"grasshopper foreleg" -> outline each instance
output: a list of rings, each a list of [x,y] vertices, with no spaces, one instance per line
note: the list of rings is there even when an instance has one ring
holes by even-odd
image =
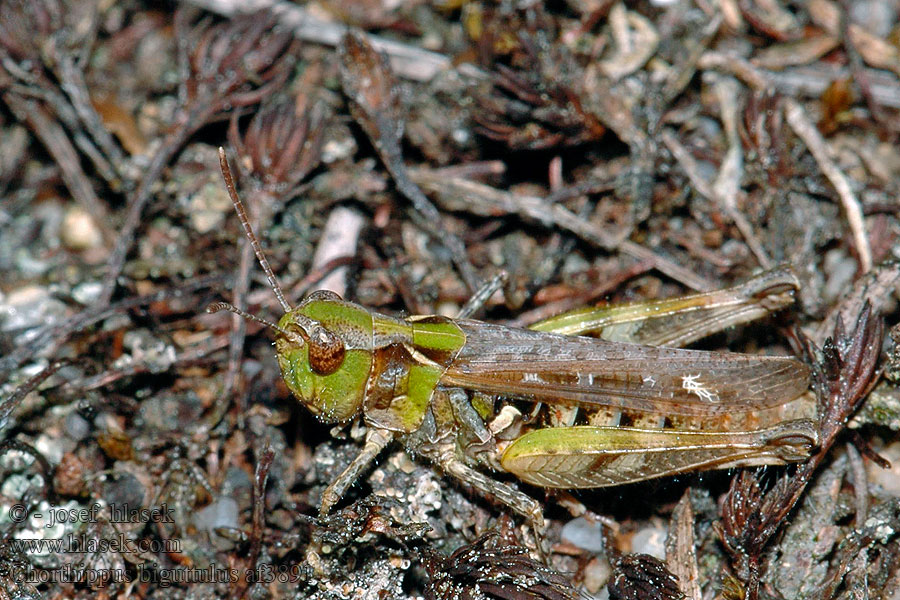
[[[323,492],[319,511],[320,517],[326,516],[346,492],[349,487],[358,479],[361,473],[395,437],[394,433],[384,429],[370,428],[367,433],[363,448],[355,458]],[[321,543],[314,540],[306,550],[306,561],[318,576],[323,576],[326,571],[320,555],[322,548]]]
[[[323,493],[320,506],[320,516],[326,516],[347,490],[358,478],[361,473],[394,438],[394,433],[384,429],[370,428],[367,433],[364,445],[361,451],[343,471],[326,489]]]

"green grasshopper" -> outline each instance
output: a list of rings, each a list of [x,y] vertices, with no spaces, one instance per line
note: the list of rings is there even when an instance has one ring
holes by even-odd
[[[662,301],[572,311],[522,329],[473,320],[431,316],[394,317],[378,314],[327,291],[316,291],[296,307],[289,306],[252,230],[234,186],[224,151],[219,149],[223,174],[238,216],[284,313],[276,325],[221,302],[210,306],[208,311],[229,310],[274,329],[277,356],[286,385],[321,422],[340,425],[360,416],[368,429],[362,451],[323,493],[319,512],[326,515],[366,468],[391,441],[401,440],[409,451],[432,461],[447,473],[528,518],[537,531],[543,527],[541,504],[529,495],[484,473],[491,470],[509,473],[530,484],[548,488],[599,488],[698,470],[780,464],[805,459],[818,441],[813,420],[784,418],[781,408],[808,390],[809,368],[793,358],[675,349],[728,326],[758,318],[791,303],[798,283],[786,267],[766,272],[734,288]],[[530,417],[519,409],[532,406]]]

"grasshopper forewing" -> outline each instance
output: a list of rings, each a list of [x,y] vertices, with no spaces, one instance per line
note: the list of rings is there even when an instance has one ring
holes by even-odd
[[[776,410],[807,390],[810,370],[796,359],[674,348],[725,327],[757,318],[790,303],[797,285],[788,269],[768,271],[735,288],[670,300],[573,311],[524,329],[437,316],[394,317],[375,313],[328,292],[315,292],[295,308],[287,303],[250,227],[233,185],[223,150],[219,152],[226,183],[245,230],[285,313],[275,325],[221,303],[209,310],[226,309],[267,323],[275,332],[277,355],[285,382],[298,399],[324,423],[343,423],[361,416],[369,431],[362,452],[324,492],[320,511],[326,513],[390,441],[400,439],[410,451],[430,459],[452,475],[531,519],[538,528],[542,522],[540,503],[484,471],[505,471],[538,486],[565,488],[601,487],[701,469],[777,464],[804,459],[816,443],[816,425],[809,419],[784,420]],[[571,335],[592,332],[608,339]]]
[[[808,387],[808,368],[794,359],[629,344],[577,336],[569,336],[512,328],[475,321],[457,321],[457,325],[465,337],[465,342],[447,367],[441,379],[442,384],[506,396],[532,399],[553,404],[576,405],[584,407],[600,406],[663,415],[717,416],[733,412],[747,412],[776,406],[796,397]]]

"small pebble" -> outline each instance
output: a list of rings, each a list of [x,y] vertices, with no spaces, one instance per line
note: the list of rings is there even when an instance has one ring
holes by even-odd
[[[135,476],[130,473],[122,471],[117,471],[109,474],[103,485],[102,498],[111,505],[116,505],[117,510],[135,511],[144,507],[145,488]]]
[[[89,436],[91,427],[90,423],[79,414],[75,412],[70,412],[65,419],[65,430],[67,435],[72,439],[76,441],[81,441]]]
[[[850,256],[843,249],[834,249],[826,252],[824,258],[824,266],[823,270],[828,276],[822,294],[826,302],[831,303],[852,286],[852,282],[858,268],[857,260]]]
[[[45,432],[38,435],[34,442],[34,447],[51,465],[55,465],[60,462],[65,451],[70,448],[66,448],[72,443],[64,444],[63,439]]]
[[[591,553],[598,554],[604,551],[603,537],[602,532],[603,525],[597,521],[583,517],[579,517],[568,522],[563,527],[561,533],[561,539],[579,548]]]
[[[886,38],[897,21],[898,12],[896,3],[891,0],[856,0],[847,4],[848,15],[850,22],[859,25],[877,37]]]
[[[606,557],[596,556],[584,567],[583,574],[584,577],[583,582],[585,588],[592,596],[596,596],[598,592],[605,591],[603,588],[607,583],[611,574],[611,567]]]
[[[103,242],[102,234],[93,216],[80,206],[75,205],[69,208],[65,213],[61,227],[60,235],[63,245],[70,250],[77,251],[87,250],[99,247]]]
[[[41,328],[54,325],[67,314],[67,307],[63,302],[51,296],[48,289],[36,286],[27,286],[15,290],[9,293],[0,305],[0,331],[11,332],[15,343],[24,343],[30,340],[36,332],[33,328]]]
[[[406,474],[410,474],[416,470],[417,464],[411,460],[406,452],[397,452],[390,456],[388,462],[396,469]]]
[[[139,418],[147,427],[163,431],[176,431],[183,430],[186,423],[196,423],[203,411],[202,403],[195,394],[186,394],[179,396],[167,395],[151,397],[141,403],[139,410]]]
[[[326,130],[325,139],[322,146],[321,157],[323,163],[328,164],[349,158],[355,154],[357,150],[357,144],[354,137],[349,129],[343,124],[330,125]]]
[[[667,536],[667,531],[665,528],[656,526],[649,526],[643,528],[636,532],[632,538],[632,552],[647,554],[655,557],[661,560],[665,560],[665,544]]]
[[[98,281],[86,281],[75,286],[72,291],[72,297],[77,301],[83,305],[89,305],[95,303],[103,289],[102,283]]]
[[[196,512],[194,516],[194,523],[197,528],[202,531],[204,530],[213,533],[215,529],[221,527],[238,528],[238,504],[233,498],[227,497],[221,497],[209,505]]]
[[[222,494],[236,501],[239,508],[246,509],[250,508],[251,504],[252,490],[253,484],[249,476],[244,470],[234,466],[230,466],[227,470],[225,479],[222,488]]]
[[[204,186],[189,199],[189,216],[191,227],[200,234],[205,234],[223,225],[226,217],[232,210],[231,202],[227,192],[219,181],[213,181]]]
[[[900,442],[894,442],[887,446],[878,450],[878,454],[889,461],[892,467],[884,470],[873,462],[869,461],[866,463],[869,480],[873,486],[879,487],[886,493],[895,498],[900,498]]]

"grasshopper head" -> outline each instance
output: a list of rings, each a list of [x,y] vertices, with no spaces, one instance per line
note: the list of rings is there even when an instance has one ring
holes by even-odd
[[[324,291],[315,292],[298,307],[292,309],[278,283],[251,225],[242,202],[238,195],[224,149],[219,147],[219,157],[225,184],[242,226],[274,293],[285,313],[277,325],[250,314],[235,306],[219,302],[209,306],[207,312],[226,310],[248,319],[260,322],[276,331],[276,350],[284,381],[301,402],[323,422],[336,423],[349,420],[361,411],[371,366],[374,341],[373,319],[370,313],[360,306],[344,301],[335,293]]]
[[[367,382],[372,364],[372,349],[373,326],[371,314],[362,307],[342,300],[336,294],[320,291],[313,294],[299,306],[284,314],[278,324],[276,336],[277,355],[285,383],[303,404],[323,422],[332,423],[347,421],[359,413],[362,408]]]

